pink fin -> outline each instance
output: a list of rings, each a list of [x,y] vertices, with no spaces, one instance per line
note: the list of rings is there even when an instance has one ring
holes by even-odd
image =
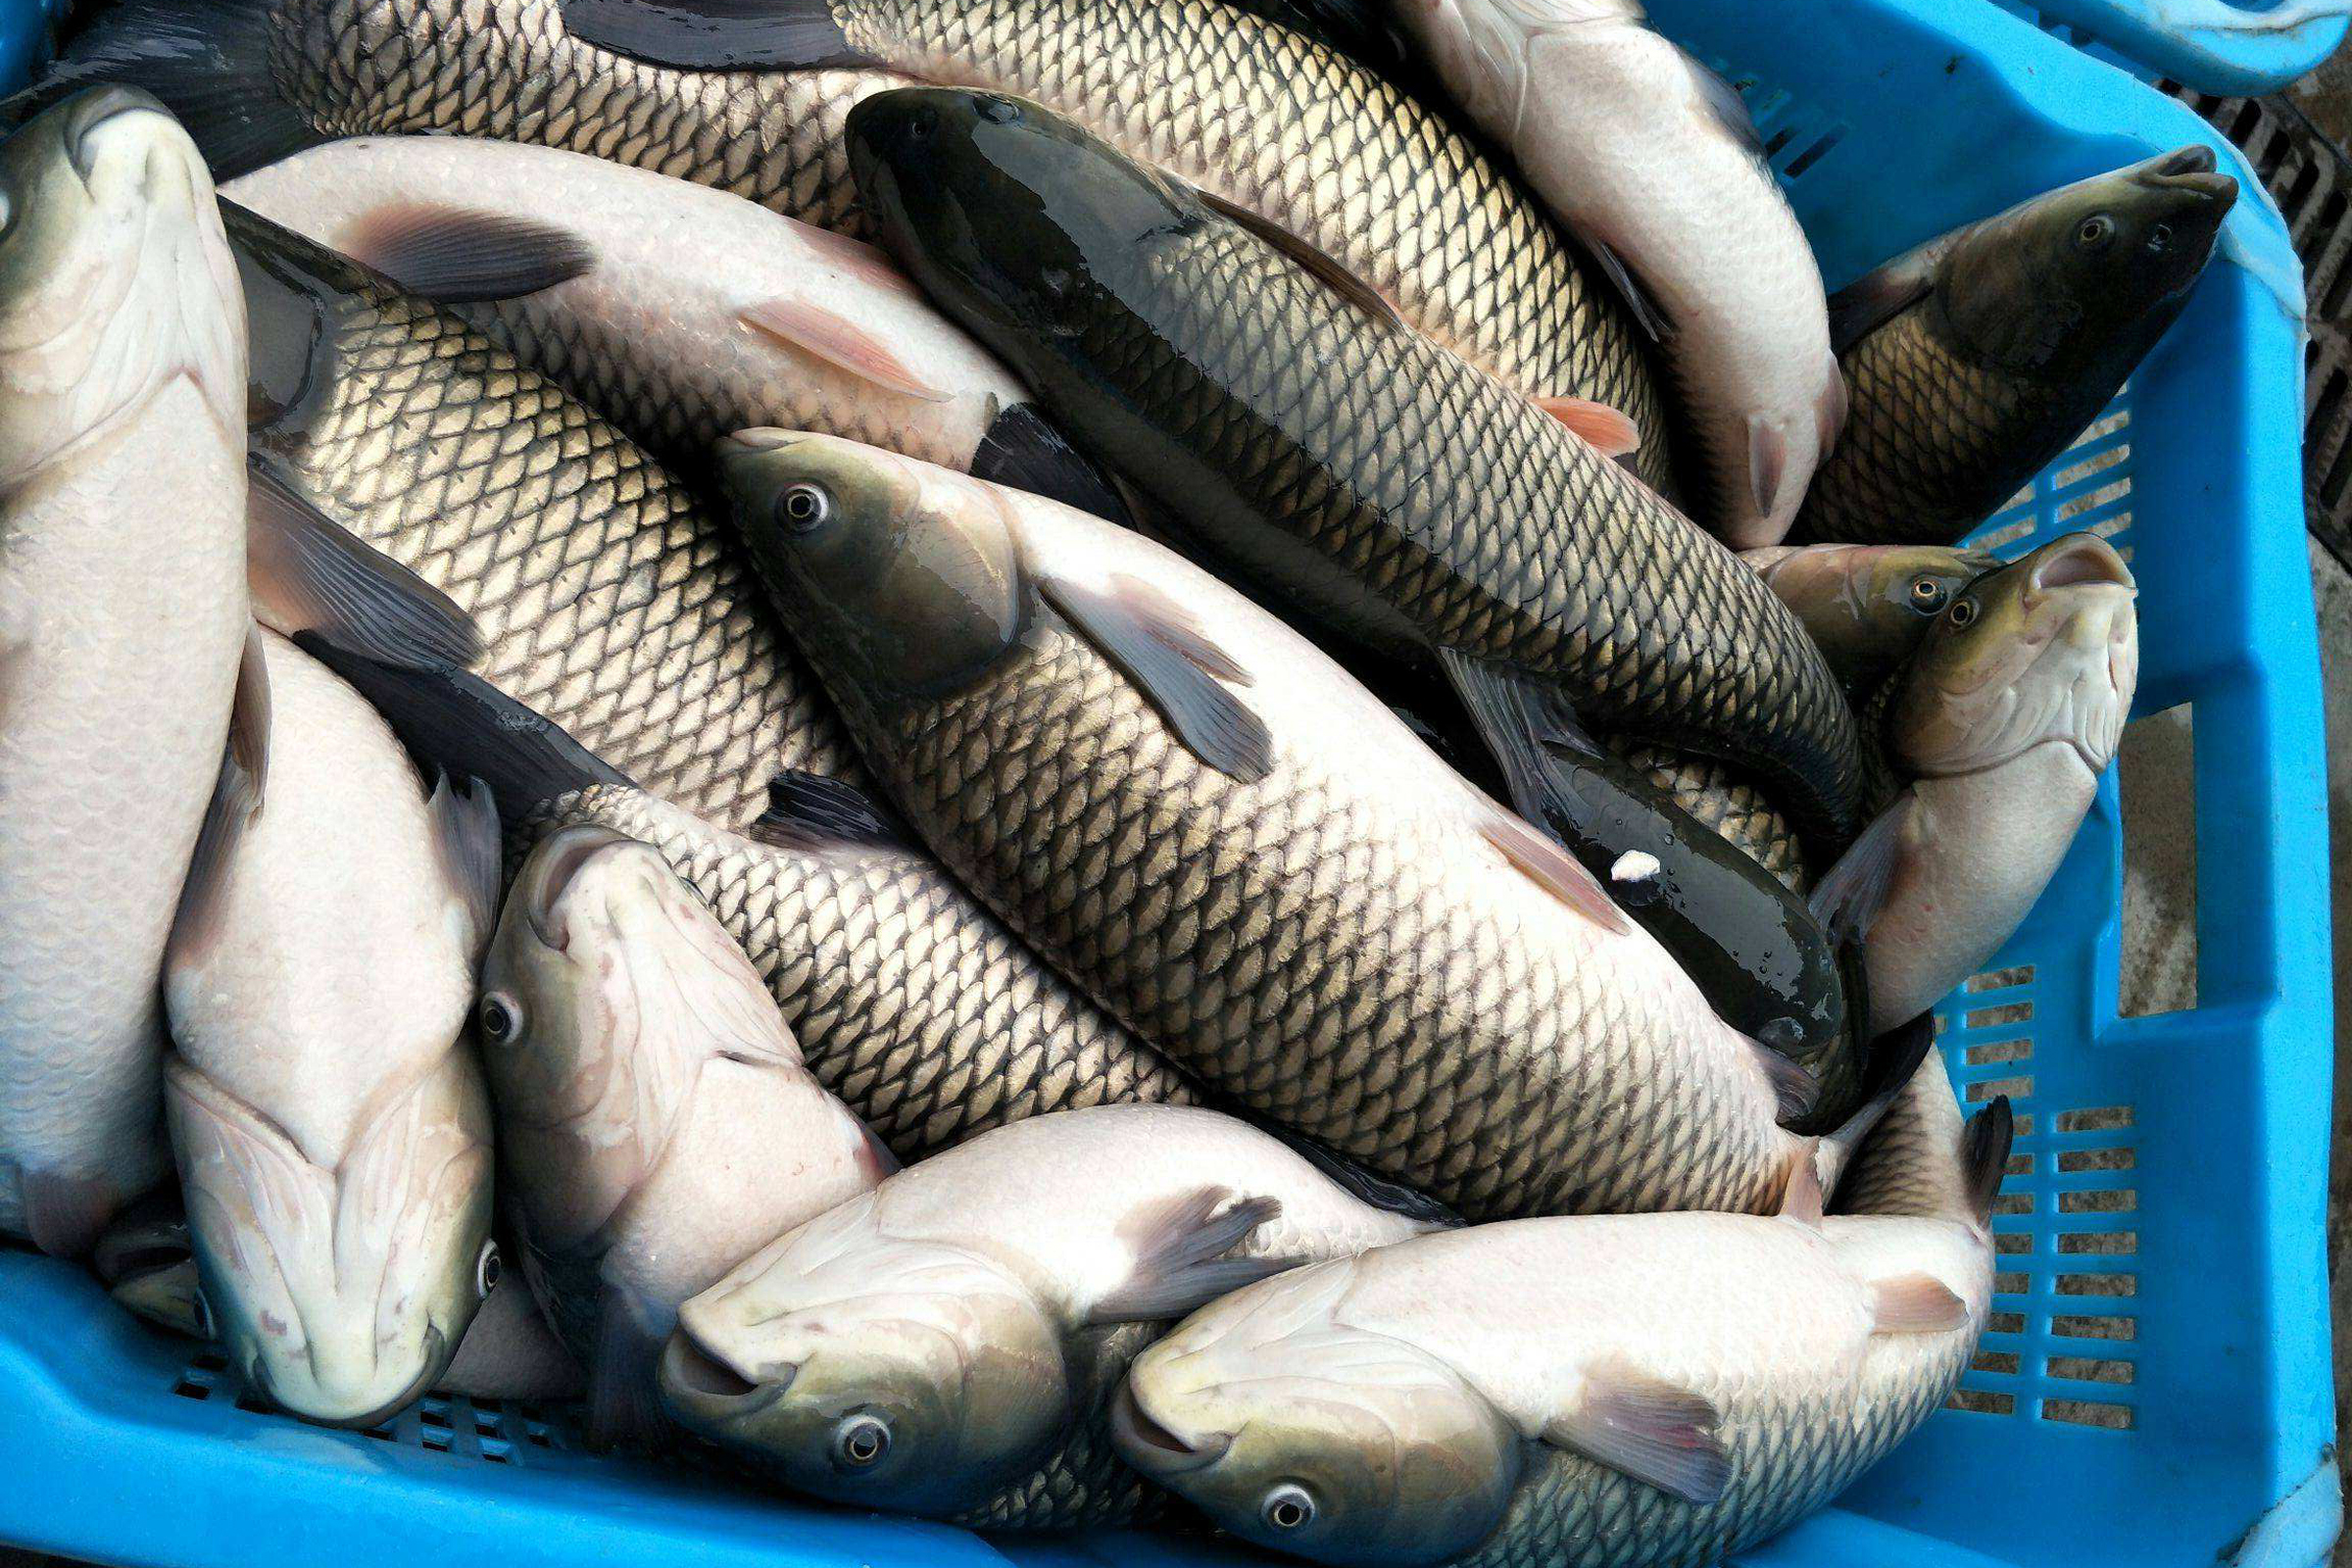
[[[27,1231],[35,1246],[52,1256],[78,1259],[91,1251],[121,1203],[121,1197],[106,1180],[93,1176],[74,1176],[29,1169],[22,1172],[22,1191]]]
[[[927,402],[948,402],[954,394],[922,379],[866,329],[819,306],[804,301],[772,298],[742,310],[740,319],[785,344],[810,354],[885,389]]]
[[[1946,1332],[1964,1327],[1969,1319],[1965,1302],[1945,1285],[1928,1274],[1918,1273],[1877,1281],[1870,1286],[1875,1334]]]
[[[1749,464],[1752,500],[1759,514],[1770,514],[1775,509],[1787,470],[1788,457],[1787,438],[1779,427],[1759,417],[1749,419]]]
[[[1630,416],[1610,406],[1588,399],[1561,396],[1537,398],[1536,404],[1573,433],[1583,438],[1605,456],[1616,457],[1633,454],[1641,445],[1640,428]]]
[[[1709,1400],[1614,1360],[1587,1368],[1585,1393],[1574,1413],[1555,1417],[1543,1431],[1544,1442],[1572,1450],[1690,1503],[1703,1506],[1721,1499],[1732,1479],[1729,1455],[1717,1435],[1721,1415]]]
[[[1809,1145],[1791,1157],[1780,1216],[1810,1227],[1818,1227],[1824,1216],[1824,1196],[1813,1147]]]
[[[1488,811],[1480,824],[1479,833],[1519,871],[1570,908],[1611,933],[1623,935],[1632,929],[1625,916],[1592,875],[1558,844],[1518,817],[1496,808]]]

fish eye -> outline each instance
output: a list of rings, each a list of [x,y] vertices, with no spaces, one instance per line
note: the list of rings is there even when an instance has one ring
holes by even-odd
[[[477,1256],[474,1284],[478,1299],[485,1299],[503,1278],[503,1257],[495,1238],[485,1241]]]
[[[200,1286],[193,1294],[192,1302],[198,1337],[208,1342],[218,1339],[217,1321],[206,1293]]]
[[[838,1464],[853,1470],[870,1469],[887,1455],[891,1446],[891,1434],[887,1423],[872,1415],[863,1413],[847,1417],[837,1425],[833,1439],[833,1453]]]
[[[1261,1506],[1261,1518],[1267,1527],[1278,1532],[1289,1533],[1301,1529],[1315,1521],[1316,1504],[1305,1489],[1296,1484],[1287,1483],[1271,1489]]]
[[[482,1038],[491,1045],[502,1046],[513,1043],[521,1034],[521,1020],[519,1004],[501,993],[484,998],[478,1009],[477,1022]]]
[[[0,231],[5,231],[13,220],[13,203],[6,189],[0,189]]]
[[[1964,628],[1974,622],[1979,613],[1978,606],[1972,598],[1963,598],[1952,605],[1949,613],[1949,621],[1954,627]]]
[[[2076,235],[2079,248],[2094,253],[2104,249],[2112,240],[2115,230],[2113,220],[2102,213],[2085,219],[2079,227]]]
[[[1910,589],[1910,599],[1913,606],[1924,612],[1932,613],[1941,609],[1949,592],[1943,584],[1931,577],[1921,577],[1913,580]]]
[[[2149,229],[2147,239],[2147,249],[2152,253],[2163,253],[2169,246],[2173,237],[2173,231],[2168,223],[2158,222]]]
[[[916,141],[928,141],[937,133],[940,122],[937,110],[926,103],[914,108],[906,118],[905,127],[909,139]]]
[[[777,500],[776,514],[785,527],[794,533],[808,533],[822,525],[832,514],[832,498],[824,488],[814,483],[802,482],[788,486]]]

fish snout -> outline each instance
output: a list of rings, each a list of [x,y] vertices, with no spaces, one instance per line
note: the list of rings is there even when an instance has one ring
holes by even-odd
[[[176,122],[158,100],[139,88],[108,83],[87,90],[74,99],[62,129],[62,139],[71,162],[85,185],[91,185],[103,168],[118,158],[143,168],[156,146],[158,134],[167,126],[176,133]],[[154,116],[161,125],[130,118],[139,116]]]
[[[2135,593],[2136,583],[2122,557],[2103,539],[2091,533],[2074,533],[2035,551],[2029,567],[2028,592],[2037,597],[2062,589],[2105,585]]]
[[[771,1373],[764,1382],[755,1382],[742,1375],[733,1365],[709,1351],[686,1328],[674,1331],[662,1352],[657,1376],[663,1401],[684,1420],[707,1426],[741,1420],[772,1405],[789,1390],[799,1371],[798,1364],[785,1364]]]
[[[1122,1384],[1114,1398],[1110,1416],[1113,1440],[1132,1465],[1148,1474],[1161,1476],[1189,1473],[1217,1462],[1230,1448],[1234,1438],[1229,1434],[1212,1434],[1188,1439],[1147,1408],[1130,1382]]]
[[[525,888],[517,890],[524,899],[523,909],[534,931],[545,946],[561,954],[568,949],[569,931],[558,912],[566,893],[586,867],[613,848],[637,842],[606,826],[584,823],[566,827],[546,841],[542,854],[534,857],[534,872]]]

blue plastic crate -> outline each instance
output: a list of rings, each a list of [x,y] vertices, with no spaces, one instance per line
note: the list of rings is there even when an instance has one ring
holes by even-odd
[[[2212,95],[2246,97],[2275,91],[2315,69],[2339,47],[2352,21],[2352,0],[1992,0],[1996,4],[2095,56],[2147,78],[2166,77]]]
[[[1658,24],[1740,82],[1834,285],[1927,236],[2042,189],[2196,139],[2214,144],[2247,186],[2219,266],[2115,409],[1985,533],[2015,551],[2060,527],[2097,527],[2130,555],[2141,585],[2141,714],[2194,703],[2200,1006],[2128,1021],[2116,1017],[2121,832],[2112,778],[2048,894],[1990,970],[1945,1004],[1943,1046],[1971,1101],[2008,1092],[2020,1114],[2017,1160],[2005,1190],[1995,1325],[1960,1398],[1826,1513],[1741,1559],[1760,1568],[2159,1568],[2219,1563],[2304,1568],[2322,1561],[2338,1518],[2323,1245],[2331,1048],[2324,758],[2300,494],[2300,278],[2282,227],[2236,156],[2188,111],[1978,0],[1776,0],[1764,22],[1752,0],[1651,0]],[[352,1568],[418,1560],[818,1568],[1203,1567],[1239,1553],[1139,1533],[1027,1543],[766,1498],[710,1480],[577,1452],[560,1413],[436,1399],[367,1436],[310,1428],[242,1403],[219,1364],[131,1324],[77,1270],[0,1250],[0,1540],[107,1562],[197,1565],[337,1561]],[[31,0],[0,0],[0,53],[38,25]]]

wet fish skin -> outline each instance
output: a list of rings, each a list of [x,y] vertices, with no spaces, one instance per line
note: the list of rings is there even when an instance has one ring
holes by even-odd
[[[2040,196],[1927,243],[1845,289],[1833,300],[1831,315],[1852,400],[1845,437],[1816,477],[1789,539],[1797,543],[1952,544],[1998,510],[2088,427],[2183,308],[2238,192],[2208,147],[2198,144]]]
[[[241,700],[238,720],[263,734],[264,766],[240,765],[232,749],[172,938],[163,986],[174,1049],[166,1063],[166,1102],[205,1300],[237,1373],[262,1396],[308,1419],[365,1428],[375,1424],[438,1381],[493,1280],[490,1102],[465,1031],[495,878],[496,819],[486,801],[441,785],[429,799],[405,752],[365,701],[291,643],[261,633],[268,694],[259,716]]]
[[[1937,616],[1969,583],[2005,564],[1989,551],[1945,545],[1839,545],[1779,546],[1742,553],[1742,558],[1802,621],[1846,688],[1862,704],[1914,653]]]
[[[1647,744],[1625,744],[1620,756],[1694,818],[1751,857],[1784,886],[1800,895],[1810,886],[1802,843],[1786,816],[1752,785],[1736,778],[1722,763]]]
[[[1861,765],[1850,713],[1801,626],[1718,544],[1528,401],[1447,353],[1362,311],[1242,229],[1072,124],[999,95],[911,88],[866,101],[852,117],[853,160],[890,249],[945,310],[1006,359],[1079,436],[1160,503],[1192,542],[1370,653],[1422,664],[1456,654],[1555,683],[1586,725],[1721,755],[1767,783],[1811,831],[1835,843],[1859,824]]]
[[[916,288],[873,249],[706,187],[556,148],[454,136],[370,136],[312,148],[228,183],[230,198],[439,301],[493,342],[613,419],[673,471],[699,472],[718,436],[753,424],[818,429],[994,477],[1115,516],[1124,514],[1099,470],[1058,437],[1012,374],[925,304]],[[432,286],[443,270],[464,299]]]
[[[764,779],[784,765],[854,776],[857,762],[829,706],[784,644],[735,543],[685,488],[605,419],[443,311],[289,231],[232,208],[224,216],[245,286],[254,341],[250,451],[256,463],[331,519],[441,590],[473,617],[485,646],[481,676],[557,722],[641,784],[722,821],[745,821],[761,808]]]
[[[662,1366],[662,1395],[680,1420],[795,1489],[845,1502],[1021,1528],[1072,1518],[1037,1474],[1040,1464],[1074,1482],[1073,1447],[1090,1447],[1106,1462],[1103,1492],[1079,1513],[1090,1524],[1121,1519],[1143,1500],[1141,1485],[1101,1451],[1104,1407],[1133,1352],[1189,1306],[1242,1280],[1426,1233],[1433,1223],[1372,1206],[1281,1140],[1212,1110],[1132,1104],[1072,1111],[1004,1127],[886,1179],[875,1191],[780,1236],[685,1306]],[[1041,1520],[1025,1509],[1043,1492],[1053,1511]]]
[[[190,140],[146,94],[102,87],[66,100],[20,128],[0,149],[8,245],[0,269],[0,1230],[66,1256],[87,1252],[116,1207],[164,1177],[161,1064],[167,1038],[157,989],[172,915],[217,772],[246,626],[242,437],[243,312],[208,177]]]
[[[1237,593],[1149,542],[1063,507],[829,438],[747,431],[726,462],[737,520],[879,774],[945,862],[1039,950],[1173,1058],[1249,1105],[1474,1217],[1659,1206],[1767,1209],[1816,1146],[1776,1126],[1775,1056],[1727,1029],[1654,940],[1629,924],[1575,862],[1460,780],[1335,663]],[[1232,679],[1184,696],[1233,727],[1233,754],[1211,766],[1132,675],[1073,621],[1074,606],[1121,594],[1150,606],[1159,632]]]

